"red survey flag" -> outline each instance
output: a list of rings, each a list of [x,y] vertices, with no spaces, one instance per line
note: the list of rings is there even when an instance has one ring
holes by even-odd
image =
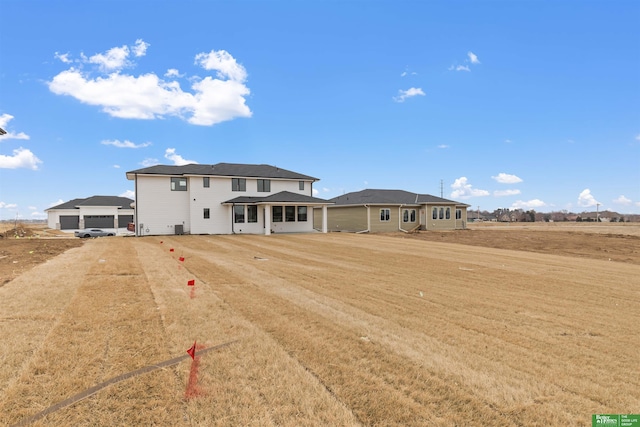
[[[170,248],[169,250],[170,252],[174,252],[174,248]]]
[[[193,358],[191,359],[195,359],[196,345],[196,341],[194,341],[194,343],[192,347],[187,350],[187,353]]]
[[[179,261],[184,262],[185,258],[183,257],[179,257]]]
[[[192,279],[188,281],[187,284],[189,286],[194,286],[195,284],[195,279]]]

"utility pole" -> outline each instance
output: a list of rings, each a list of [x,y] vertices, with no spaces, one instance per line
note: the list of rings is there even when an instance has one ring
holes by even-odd
[[[441,178],[440,186],[440,190],[441,198],[443,198],[443,181]]]
[[[477,210],[477,221],[480,221],[480,208],[478,205]]]
[[[599,221],[599,209],[600,203],[596,203],[596,223],[600,222]]]

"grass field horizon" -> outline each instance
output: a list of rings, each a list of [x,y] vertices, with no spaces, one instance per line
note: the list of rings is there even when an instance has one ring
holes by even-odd
[[[191,357],[166,368],[129,378],[35,421],[33,425],[454,425],[590,425],[592,413],[640,413],[639,353],[633,342],[637,337],[640,265],[628,263],[372,235],[336,233],[262,236],[178,236],[94,239],[38,266],[0,287],[0,424],[12,425],[111,378],[183,355],[196,340],[202,348],[232,343],[199,357],[195,376]]]

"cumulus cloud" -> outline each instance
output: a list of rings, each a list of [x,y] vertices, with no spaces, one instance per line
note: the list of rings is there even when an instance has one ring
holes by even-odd
[[[469,184],[466,177],[460,177],[454,181],[454,183],[450,186],[453,190],[450,197],[454,199],[467,199],[473,197],[478,197],[487,196],[491,193],[485,190],[477,189],[473,188],[471,184]]]
[[[319,191],[318,190],[314,188],[313,190],[312,188],[312,194],[313,196],[317,196],[319,193]]]
[[[425,95],[424,91],[420,88],[415,88],[413,87],[407,90],[399,90],[398,92],[398,96],[393,97],[393,101],[400,103],[404,102],[407,98],[409,98],[417,96],[425,96]]]
[[[180,76],[176,69],[170,68],[162,79],[154,73],[136,75],[123,73],[123,69],[136,66],[132,58],[145,55],[149,45],[142,40],[137,40],[134,46],[115,47],[105,52],[88,57],[81,56],[79,67],[72,67],[57,74],[48,84],[49,90],[55,94],[70,96],[85,104],[98,106],[106,113],[113,117],[132,119],[158,119],[170,116],[177,117],[195,125],[209,126],[239,117],[251,117],[252,113],[246,103],[246,97],[251,93],[245,83],[247,76],[246,70],[226,50],[212,51],[195,55],[195,63],[207,71],[216,71],[216,77],[208,76],[192,79],[191,92],[183,90],[178,82],[172,79]],[[97,76],[83,69],[87,63],[97,66]]]
[[[469,72],[472,70],[468,64],[476,65],[481,63],[477,55],[470,51],[467,51],[467,58],[463,62],[467,64],[458,64],[454,63],[447,69],[450,71],[464,71]]]
[[[450,71],[465,71],[469,72],[471,71],[468,65],[451,65],[449,68]]]
[[[473,64],[480,64],[480,62],[477,56],[473,52],[469,51],[467,54],[468,57],[470,62]]]
[[[163,75],[166,77],[175,78],[184,77],[184,74],[181,74],[178,69],[171,68],[173,69],[168,69],[166,73]]]
[[[591,194],[590,189],[585,189],[579,194],[578,199],[578,206],[585,207],[592,207],[597,205],[601,203],[594,198],[595,197]]]
[[[547,206],[546,203],[541,200],[537,199],[532,199],[534,200],[524,201],[519,200],[513,203],[511,207],[513,209],[524,209],[526,210],[539,208]]]
[[[13,150],[13,155],[10,156],[6,155],[0,155],[0,169],[11,169],[26,168],[34,170],[38,170],[38,165],[43,162],[38,158],[29,150],[22,147]]]
[[[492,193],[496,197],[501,197],[508,196],[517,195],[521,193],[521,191],[517,189],[512,189],[508,190],[497,190]]]
[[[9,204],[0,201],[0,209],[13,209],[17,208],[17,204]]]
[[[132,190],[126,190],[126,191],[120,194],[119,193],[119,197],[124,197],[132,199],[135,199],[135,192]]]
[[[60,54],[59,52],[55,52],[54,57],[64,63],[68,64],[72,63],[71,59],[69,57],[69,53]]]
[[[196,164],[199,162],[192,160],[187,160],[175,152],[176,150],[173,148],[167,148],[164,157],[169,160],[173,162],[174,165],[180,166],[190,164]]]
[[[107,145],[111,145],[120,148],[143,148],[152,145],[151,142],[147,142],[139,144],[136,144],[128,140],[121,141],[119,140],[103,140],[100,144]]]
[[[492,180],[493,179],[499,183],[506,184],[513,184],[522,182],[522,179],[515,175],[503,173],[500,173],[496,176],[492,176]]]
[[[18,139],[23,140],[27,140],[31,138],[23,132],[15,133],[7,129],[8,123],[15,117],[9,114],[5,113],[0,116],[0,128],[6,131],[6,134],[0,136],[0,140]]]
[[[632,204],[632,200],[630,199],[629,199],[623,195],[620,195],[620,196],[612,201],[616,204],[617,204],[625,206],[629,206]]]

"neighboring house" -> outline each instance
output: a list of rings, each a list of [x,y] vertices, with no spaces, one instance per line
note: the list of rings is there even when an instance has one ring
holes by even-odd
[[[74,230],[86,228],[126,228],[128,223],[133,222],[134,210],[131,205],[134,201],[126,197],[108,196],[91,196],[93,197],[75,199],[50,208],[46,210],[48,217],[48,227],[52,229],[67,230]]]
[[[379,232],[425,230],[450,230],[466,228],[467,216],[467,209],[470,205],[425,194],[418,194],[400,190],[369,189],[356,192],[348,193],[329,200],[335,204],[328,207],[328,215],[327,219],[328,229],[332,231],[371,232]]]
[[[269,165],[219,163],[214,165],[192,164],[180,166],[158,165],[126,172],[127,179],[135,181],[135,235],[204,234],[267,234],[285,232],[313,232],[313,209],[317,208],[326,213],[326,207],[330,202],[312,196],[313,190],[312,185],[319,179]],[[323,232],[327,231],[325,221]]]

